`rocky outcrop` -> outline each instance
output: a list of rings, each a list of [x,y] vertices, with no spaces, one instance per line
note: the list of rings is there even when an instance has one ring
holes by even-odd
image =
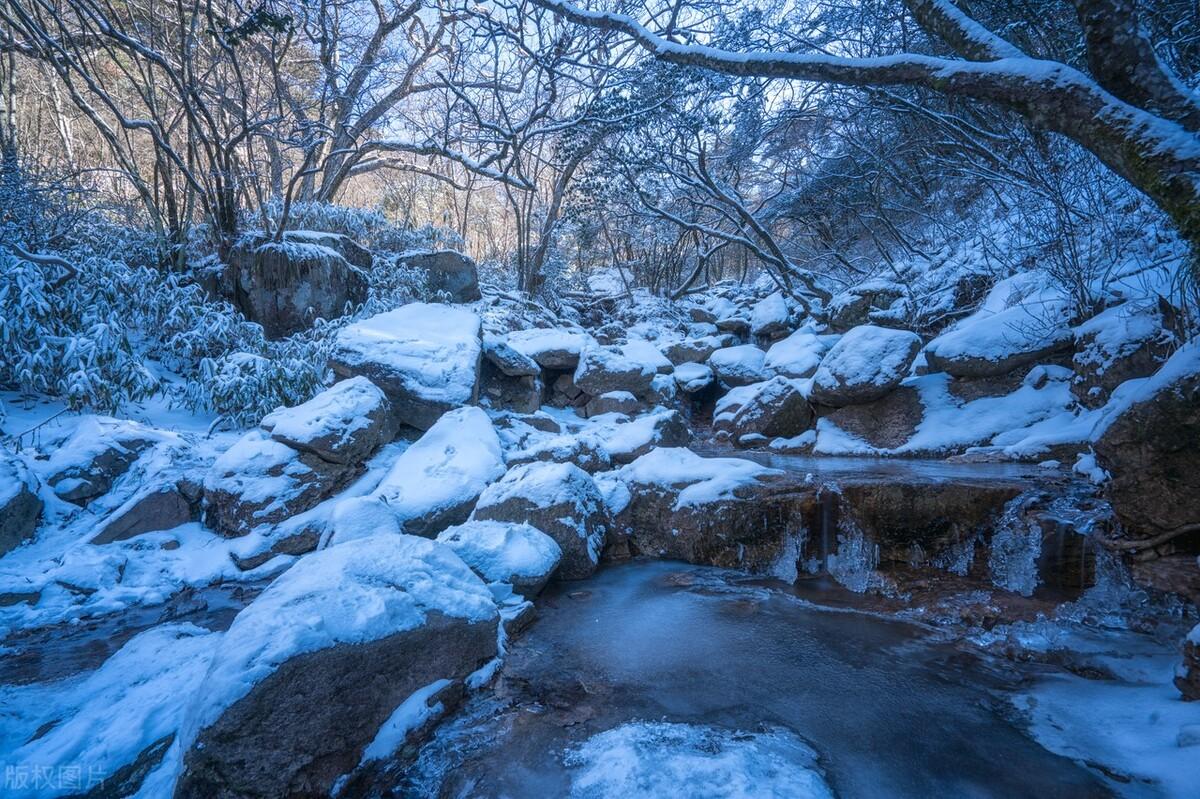
[[[842,407],[823,412],[822,416],[839,429],[877,449],[897,449],[909,441],[924,418],[925,409],[917,389],[907,385],[901,385],[885,396],[872,402]]]
[[[911,332],[866,325],[857,327],[846,333],[824,357],[814,376],[810,397],[814,403],[834,407],[866,403],[882,398],[896,388],[907,375],[921,346],[921,338]]]
[[[122,422],[91,417],[82,421],[70,438],[55,451],[48,464],[50,475],[47,481],[58,497],[78,505],[85,506],[94,499],[108,493],[118,479],[126,473],[141,454],[162,437],[157,432],[132,422]]]
[[[835,296],[830,302],[828,312],[830,328],[836,332],[845,332],[855,327],[868,324],[872,321],[870,312],[886,310],[898,299],[904,296],[904,288],[892,282],[876,280],[861,284],[848,291]]]
[[[408,252],[401,255],[397,260],[411,268],[423,270],[427,275],[429,291],[445,293],[448,302],[459,304],[473,302],[481,299],[477,266],[472,259],[456,251],[448,250],[439,251]]]
[[[261,324],[268,338],[280,338],[307,328],[317,318],[333,319],[343,315],[347,307],[365,302],[368,290],[367,276],[332,247],[288,237],[281,242],[257,240],[243,241],[231,251],[229,258],[234,305],[250,320]]]
[[[1083,407],[1099,408],[1107,402],[1116,388],[1127,380],[1148,377],[1158,370],[1177,342],[1168,329],[1165,317],[1176,313],[1168,305],[1166,313],[1159,307],[1125,303],[1100,313],[1075,329],[1075,353],[1072,365],[1075,375],[1071,388],[1073,394]]]
[[[560,371],[573,371],[578,365],[582,349],[590,343],[590,337],[582,331],[557,328],[533,328],[514,331],[507,335],[507,344],[517,351],[533,360],[545,369]]]
[[[395,436],[396,427],[390,402],[381,390],[365,377],[357,376],[339,382],[298,406],[278,410],[264,417],[259,425],[275,440],[299,451],[313,454],[327,462],[341,464],[359,464]]]
[[[90,543],[100,545],[128,539],[149,532],[168,530],[191,521],[193,517],[193,507],[174,484],[163,484],[142,490],[110,515],[104,522],[98,533],[91,539]]]
[[[807,400],[793,382],[782,377],[777,377],[753,386],[753,391],[738,409],[730,422],[730,432],[736,441],[745,436],[763,436],[769,438],[781,437],[788,438],[798,435],[811,426],[813,415]]]
[[[450,409],[474,403],[478,397],[480,364],[482,353],[480,317],[468,309],[440,304],[413,303],[348,326],[337,333],[330,361],[331,369],[340,377],[366,376],[389,398],[398,423],[425,431]]]
[[[581,579],[593,574],[604,546],[610,523],[603,500],[592,477],[581,469],[569,463],[543,463],[539,462],[514,467],[499,481],[488,487],[479,498],[471,519],[526,523],[547,534],[557,542],[563,553],[557,574],[564,579]]]
[[[1172,535],[1200,529],[1200,452],[1196,442],[1200,441],[1200,342],[1193,341],[1178,350],[1157,373],[1128,397],[1122,408],[1113,409],[1100,424],[1101,435],[1094,445],[1097,461],[1112,476],[1106,489],[1127,536],[1137,539],[1163,539],[1165,544]]]
[[[43,502],[37,494],[37,481],[21,460],[0,448],[0,555],[5,554],[33,536],[43,508]]]
[[[574,385],[592,398],[613,392],[628,392],[635,395],[643,394],[649,389],[656,370],[646,363],[627,357],[617,348],[597,345],[583,347],[573,378]]]
[[[401,535],[380,535],[335,546],[303,559],[275,581],[237,616],[217,647],[207,675],[199,686],[183,732],[184,762],[174,795],[180,799],[230,799],[251,796],[328,796],[337,778],[356,769],[368,748],[387,742],[384,728],[394,710],[419,691],[440,680],[459,682],[496,656],[498,615],[489,590],[450,549],[434,542]]]

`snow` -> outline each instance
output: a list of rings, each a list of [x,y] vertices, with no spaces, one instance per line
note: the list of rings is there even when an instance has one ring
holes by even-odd
[[[1096,373],[1102,375],[1117,359],[1129,355],[1146,342],[1156,340],[1168,340],[1173,337],[1163,329],[1163,319],[1156,306],[1134,302],[1127,302],[1104,310],[1075,328],[1076,342],[1087,343],[1075,356],[1076,364],[1092,366]]]
[[[19,494],[24,490],[36,493],[38,488],[35,478],[22,459],[18,456],[11,454],[6,450],[0,448],[0,508],[4,508]]]
[[[507,522],[474,520],[448,529],[440,534],[436,540],[452,549],[469,566],[487,582],[513,583],[519,585],[539,582],[549,577],[562,557],[562,550],[553,538],[528,524]]]
[[[248,503],[266,503],[254,513],[255,517],[264,517],[281,507],[303,490],[315,473],[311,468],[302,462],[298,451],[273,439],[264,430],[254,430],[246,434],[224,453],[216,459],[204,479],[205,492],[225,491],[235,495]]]
[[[613,473],[613,477],[627,484],[656,486],[666,489],[681,489],[675,504],[676,509],[734,498],[736,490],[753,484],[763,477],[781,473],[747,460],[735,458],[704,458],[686,448],[657,448]]]
[[[712,369],[704,364],[694,363],[684,363],[674,368],[673,376],[676,382],[682,390],[688,393],[693,393],[701,390],[713,382],[714,376]]]
[[[481,350],[481,320],[468,308],[441,304],[413,303],[350,325],[337,333],[332,359],[353,367],[372,364],[402,381],[406,391],[421,399],[459,405],[468,403],[473,399]]]
[[[931,342],[926,349],[927,353],[943,359],[954,361],[967,359],[998,362],[1013,355],[1048,349],[1070,341],[1073,335],[1067,325],[1071,307],[1069,299],[1042,274],[1027,271],[999,282],[991,289],[980,308],[973,314],[961,320]]]
[[[281,408],[263,418],[261,425],[274,439],[295,446],[321,442],[321,449],[336,454],[347,448],[353,440],[353,434],[370,425],[369,415],[376,414],[387,402],[385,394],[366,377],[356,376],[337,383],[306,402],[291,408]]]
[[[819,366],[827,348],[821,338],[809,329],[800,329],[786,338],[773,344],[767,352],[764,361],[765,368],[774,374],[792,378],[803,378],[812,376]]]
[[[402,522],[455,506],[478,496],[487,484],[499,478],[504,472],[504,462],[499,439],[487,414],[477,407],[469,406],[447,412],[416,442],[402,454],[382,481],[375,493],[387,503]]]
[[[670,372],[672,368],[671,362],[656,345],[648,341],[639,339],[632,339],[625,344],[620,346],[620,352],[626,359],[641,366],[643,370],[658,373]]]
[[[209,670],[196,692],[196,701],[189,712],[182,738],[193,742],[200,731],[215,722],[223,712],[284,663],[297,656],[340,645],[368,643],[422,626],[429,611],[474,622],[495,618],[497,613],[490,591],[450,548],[430,540],[406,535],[379,535],[346,542],[302,558],[237,615],[217,647]]]
[[[730,384],[758,382],[766,377],[764,372],[765,354],[761,349],[752,345],[740,345],[717,350],[711,355],[708,362],[723,383]]]
[[[573,778],[569,795],[574,799],[636,799],[720,797],[732,799],[830,799],[835,796],[818,767],[818,754],[799,737],[779,727],[751,732],[707,726],[662,722],[631,722],[595,735],[569,750],[563,759]]]
[[[133,762],[142,750],[179,729],[191,690],[202,679],[219,635],[187,623],[164,624],[134,636],[92,673],[55,683],[0,686],[0,705],[6,709],[0,716],[0,761],[12,768],[41,767],[56,778],[41,786],[31,778],[25,791],[13,781],[6,781],[5,797],[48,797],[79,793],[98,777],[107,779],[123,766]],[[77,783],[66,776],[72,768],[83,770]],[[39,738],[34,734],[52,724]]]
[[[1115,390],[1109,402],[1102,408],[1091,434],[1092,440],[1097,440],[1118,417],[1134,405],[1151,400],[1162,391],[1172,390],[1176,383],[1200,374],[1200,339],[1195,339],[1183,345],[1149,378],[1126,381]]]
[[[755,304],[751,310],[750,324],[752,333],[759,336],[773,328],[788,324],[790,312],[782,293],[776,292]]]
[[[168,432],[154,429],[134,421],[94,415],[88,415],[80,418],[70,437],[52,452],[46,466],[46,473],[53,476],[74,466],[83,467],[108,450],[116,450],[123,453],[129,451],[126,445],[137,440],[152,443],[167,440],[177,440],[176,436]]]
[[[399,519],[387,502],[375,495],[341,497],[337,498],[330,514],[328,541],[331,545],[379,534],[401,534],[403,530]]]
[[[834,391],[845,387],[854,388],[868,386],[882,387],[898,381],[908,372],[915,343],[919,345],[920,339],[915,333],[863,324],[848,331],[826,354],[813,377],[813,387]]]
[[[508,334],[507,343],[515,350],[539,362],[539,356],[552,351],[562,351],[578,357],[582,350],[593,339],[583,330],[571,330],[560,328],[533,328],[525,330],[514,331]]]
[[[360,765],[389,758],[402,747],[409,733],[419,728],[430,719],[441,715],[444,711],[444,706],[440,702],[430,706],[428,703],[431,698],[451,684],[449,679],[439,679],[417,690],[398,706],[380,728],[375,737],[364,750],[360,761]]]

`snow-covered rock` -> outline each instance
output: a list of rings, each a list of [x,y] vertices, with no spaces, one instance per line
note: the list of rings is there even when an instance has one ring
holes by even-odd
[[[33,536],[44,504],[37,493],[38,487],[36,479],[21,460],[0,447],[0,555],[5,554]]]
[[[485,334],[483,341],[483,352],[485,359],[506,376],[513,377],[539,376],[541,372],[541,367],[534,359],[511,346],[507,340]]]
[[[485,581],[491,583],[506,583],[528,598],[536,596],[555,572],[562,557],[562,550],[555,540],[545,533],[525,523],[476,520],[452,527],[439,534],[437,540],[450,548]]]
[[[765,369],[773,374],[789,378],[807,378],[813,376],[828,348],[819,336],[807,329],[801,329],[772,345],[766,354],[764,363]]]
[[[588,417],[592,417],[608,413],[614,413],[626,415],[633,415],[641,408],[641,404],[635,395],[627,391],[612,391],[600,395],[589,400],[585,407],[585,412]]]
[[[850,330],[826,354],[813,377],[810,399],[819,404],[835,407],[868,402],[881,398],[896,387],[906,376],[921,345],[920,337],[911,332],[865,325]]]
[[[750,326],[751,332],[754,336],[769,340],[776,340],[785,337],[790,329],[790,310],[781,292],[776,292],[755,304],[751,310]]]
[[[1073,366],[1076,374],[1071,391],[1086,408],[1098,408],[1106,403],[1114,390],[1127,380],[1149,377],[1161,366],[1176,343],[1175,336],[1166,329],[1166,322],[1160,306],[1127,302],[1105,310],[1075,328],[1075,351]]]
[[[1184,641],[1183,661],[1177,670],[1174,683],[1186,701],[1200,701],[1200,625],[1196,625]]]
[[[631,339],[619,347],[621,354],[627,359],[642,366],[643,370],[648,369],[657,374],[669,374],[674,366],[670,360],[657,345],[649,341],[641,339]]]
[[[59,498],[80,505],[86,505],[93,499],[107,493],[118,479],[127,472],[139,455],[163,437],[162,433],[135,422],[94,416],[82,419],[70,437],[52,453],[47,465],[48,483]]]
[[[533,328],[514,331],[508,334],[507,343],[516,351],[530,358],[546,369],[563,370],[573,370],[577,366],[582,349],[590,343],[590,336],[583,331],[558,328]]]
[[[381,390],[365,377],[357,376],[339,382],[299,406],[278,409],[262,419],[261,426],[275,440],[297,450],[314,454],[326,461],[342,464],[360,464],[396,434],[395,425],[390,402]]]
[[[713,370],[721,384],[727,388],[732,388],[762,381],[769,377],[765,369],[765,352],[754,345],[741,345],[721,349],[712,353],[708,360],[708,364]]]
[[[731,346],[735,343],[732,336],[703,336],[696,338],[691,338],[672,344],[666,348],[665,354],[669,361],[677,366],[686,363],[705,363],[713,353],[722,348]]]
[[[411,251],[401,254],[396,260],[411,268],[423,270],[427,276],[427,284],[430,291],[444,293],[452,303],[469,303],[481,299],[477,266],[472,259],[459,252],[452,250],[435,250],[433,251]]]
[[[634,360],[626,356],[617,348],[593,344],[583,347],[573,379],[574,385],[591,397],[596,397],[613,391],[625,391],[636,395],[644,393],[650,386],[651,381],[657,371],[655,367],[643,361]]]
[[[731,420],[730,431],[735,440],[739,440],[744,436],[755,436],[792,438],[811,427],[813,416],[811,407],[795,382],[781,377],[776,377],[762,383],[752,385],[753,392],[747,395]]]
[[[588,473],[569,463],[547,463],[537,462],[514,467],[499,481],[488,487],[479,498],[471,519],[527,523],[552,537],[563,551],[558,573],[563,579],[581,579],[593,574],[604,547],[609,524],[606,508],[593,479]]]
[[[152,483],[139,489],[135,494],[107,517],[90,543],[100,545],[128,539],[145,533],[174,528],[193,520],[193,509],[191,504],[174,483],[161,482],[156,484]]]
[[[690,443],[691,433],[686,421],[678,411],[660,408],[625,423],[619,423],[595,433],[613,464],[624,464],[635,460],[656,447],[681,447]]]
[[[843,332],[857,326],[870,323],[873,310],[887,309],[894,301],[904,296],[905,290],[903,286],[886,280],[873,279],[854,287],[833,297],[828,306],[829,323],[832,329]]]
[[[176,797],[327,795],[340,775],[351,772],[392,712],[412,694],[438,679],[461,680],[496,656],[498,613],[489,588],[446,545],[406,535],[377,535],[340,544],[300,560],[239,613],[218,644],[180,734],[185,762],[176,790]]]
[[[365,376],[382,389],[392,403],[396,419],[401,423],[426,431],[447,411],[474,402],[477,397],[482,348],[480,319],[474,312],[464,307],[423,303],[413,303],[347,326],[337,334],[329,365],[339,377]]]
[[[1023,273],[997,283],[988,294],[979,310],[957,323],[926,345],[925,356],[931,371],[944,371],[958,377],[985,377],[1001,375],[1023,366],[1028,366],[1049,355],[1070,348],[1074,336],[1068,325],[1071,305],[1060,289],[1049,285],[1045,276],[1033,273]]]
[[[476,500],[487,485],[504,474],[504,461],[498,436],[487,414],[479,408],[465,407],[448,412],[398,458],[374,494],[383,499],[401,521],[406,533],[432,537],[447,527],[466,521]]]
[[[675,369],[673,375],[679,389],[688,394],[698,393],[714,383],[715,375],[710,367],[702,363],[681,363]]]

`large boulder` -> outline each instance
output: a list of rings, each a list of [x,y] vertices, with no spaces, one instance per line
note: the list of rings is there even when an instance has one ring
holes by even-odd
[[[750,328],[752,334],[756,337],[767,340],[772,341],[784,338],[791,330],[790,320],[791,316],[790,310],[782,293],[776,292],[755,304],[751,309]]]
[[[401,522],[406,533],[433,538],[447,527],[467,521],[476,500],[487,485],[504,474],[504,462],[499,438],[487,414],[477,407],[465,407],[447,413],[397,459],[376,490],[374,495],[385,501]]]
[[[670,345],[665,349],[665,354],[669,361],[676,366],[686,363],[705,363],[713,353],[720,349],[733,345],[734,341],[732,336],[703,336],[698,338],[690,338]]]
[[[473,260],[459,252],[450,250],[439,251],[418,251],[404,253],[396,260],[412,268],[427,272],[428,286],[431,291],[444,292],[451,303],[469,303],[481,299],[477,267]]]
[[[1167,321],[1162,307],[1128,302],[1108,309],[1075,328],[1075,353],[1072,364],[1075,375],[1071,388],[1073,394],[1084,407],[1095,409],[1104,405],[1118,386],[1128,380],[1149,377],[1161,366],[1176,343],[1175,337],[1167,328]]]
[[[374,257],[370,250],[362,246],[345,234],[322,231],[298,230],[285,232],[283,238],[285,242],[321,246],[335,251],[353,266],[361,270],[370,270],[374,264]]]
[[[480,497],[473,514],[472,519],[527,523],[551,536],[563,551],[557,575],[567,580],[587,578],[594,572],[605,543],[610,521],[602,498],[592,477],[586,472],[572,464],[535,462],[514,467],[499,481],[488,487]]]
[[[1126,534],[1135,538],[1155,538],[1186,529],[1196,529],[1200,519],[1200,404],[1200,339],[1181,347],[1153,377],[1119,391],[1092,436],[1099,436],[1093,445],[1099,465],[1110,473],[1107,492]]]
[[[702,363],[689,363],[680,363],[673,372],[673,377],[680,390],[687,394],[696,394],[713,385],[715,378],[713,371],[710,367]]]
[[[579,363],[581,351],[591,342],[591,337],[583,331],[559,328],[533,328],[514,331],[507,335],[507,344],[518,352],[530,358],[545,369],[572,371]]]
[[[477,401],[482,346],[480,318],[467,308],[439,304],[413,303],[347,326],[337,334],[329,365],[342,378],[364,375],[381,388],[391,402],[398,422],[425,431],[449,410]]]
[[[651,364],[627,357],[618,348],[592,344],[583,348],[573,378],[573,384],[592,398],[612,392],[623,391],[637,395],[645,393],[649,389],[653,378],[657,371]]]
[[[770,373],[788,378],[807,378],[814,375],[828,349],[821,337],[807,329],[801,329],[772,345],[766,354],[764,362],[765,369]]]
[[[846,333],[824,357],[813,378],[810,399],[816,403],[833,407],[871,402],[884,396],[895,388],[906,377],[921,346],[921,337],[911,332],[866,325],[855,328]]]
[[[924,418],[925,409],[917,389],[908,385],[901,385],[885,396],[871,402],[833,409],[823,414],[823,418],[843,432],[866,443],[875,449],[887,450],[899,448],[911,439]]]
[[[309,327],[316,318],[332,319],[342,316],[348,307],[366,302],[368,290],[367,276],[336,250],[324,245],[289,237],[280,242],[258,240],[249,240],[236,245],[229,255],[233,303],[249,319],[260,324],[268,338],[281,338]]]
[[[541,377],[542,369],[536,361],[514,349],[504,339],[493,336],[485,335],[483,341],[483,360],[481,374],[481,397],[486,398],[491,407],[510,410],[520,413],[533,413],[541,406],[545,392],[545,386]]]
[[[439,534],[437,540],[450,548],[487,583],[506,583],[528,599],[538,594],[555,572],[562,558],[562,550],[554,539],[528,524],[496,521],[480,521],[476,520],[452,527]]]
[[[0,557],[33,536],[44,504],[37,493],[37,481],[22,461],[0,448]]]
[[[807,400],[793,381],[780,377],[752,386],[754,390],[743,402],[731,420],[731,433],[736,440],[744,436],[782,437],[790,438],[800,434],[811,426],[813,418],[812,410]]]
[[[237,616],[220,641],[179,736],[185,757],[174,795],[180,799],[229,799],[253,796],[328,796],[339,776],[352,772],[378,737],[385,736],[393,710],[437,680],[462,681],[496,656],[499,618],[490,590],[448,547],[432,541],[394,534],[353,540],[304,558],[282,575]]]
[[[357,376],[339,382],[299,406],[278,409],[262,419],[261,426],[275,440],[297,450],[313,454],[328,462],[342,464],[359,464],[394,437],[396,430],[390,402],[381,390],[365,377]]]
[[[137,423],[97,417],[87,417],[80,422],[70,437],[52,453],[47,465],[48,483],[59,498],[83,506],[110,491],[117,480],[126,473],[142,453],[163,437],[160,433]]]
[[[614,413],[624,415],[634,415],[641,409],[641,404],[637,397],[627,391],[613,391],[591,398],[585,406],[585,413],[587,417],[593,417],[609,413]]]
[[[683,447],[690,443],[692,431],[679,411],[661,408],[624,423],[596,432],[601,437],[603,449],[608,455],[612,463],[620,464],[630,463],[656,447]]]
[[[872,311],[885,310],[905,294],[904,287],[886,280],[871,280],[832,297],[828,307],[828,320],[831,329],[837,332],[844,332],[858,326],[871,323]]]
[[[1044,276],[1026,272],[1000,282],[993,287],[979,310],[954,325],[927,345],[925,355],[930,370],[946,372],[957,377],[989,377],[1001,375],[1022,367],[1030,366],[1052,355],[1071,348],[1074,336],[1068,324],[1071,305],[1060,289],[1049,285]]]
[[[149,532],[168,530],[191,521],[193,517],[192,506],[175,484],[161,483],[143,488],[106,518],[96,535],[89,542],[93,544],[100,545],[128,539]]]
[[[741,345],[721,349],[713,352],[708,361],[721,385],[727,388],[733,388],[763,381],[769,377],[765,368],[765,352],[754,345]]]

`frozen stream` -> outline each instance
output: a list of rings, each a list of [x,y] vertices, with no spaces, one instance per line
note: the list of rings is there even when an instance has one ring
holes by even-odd
[[[443,725],[398,787],[398,794],[488,797],[585,796],[765,796],[921,797],[1105,797],[1109,790],[1095,774],[1038,746],[1004,717],[1004,673],[908,624],[863,613],[819,609],[793,596],[716,569],[653,561],[606,568],[588,582],[554,586],[538,601],[539,619],[516,643],[494,693],[484,692]]]

